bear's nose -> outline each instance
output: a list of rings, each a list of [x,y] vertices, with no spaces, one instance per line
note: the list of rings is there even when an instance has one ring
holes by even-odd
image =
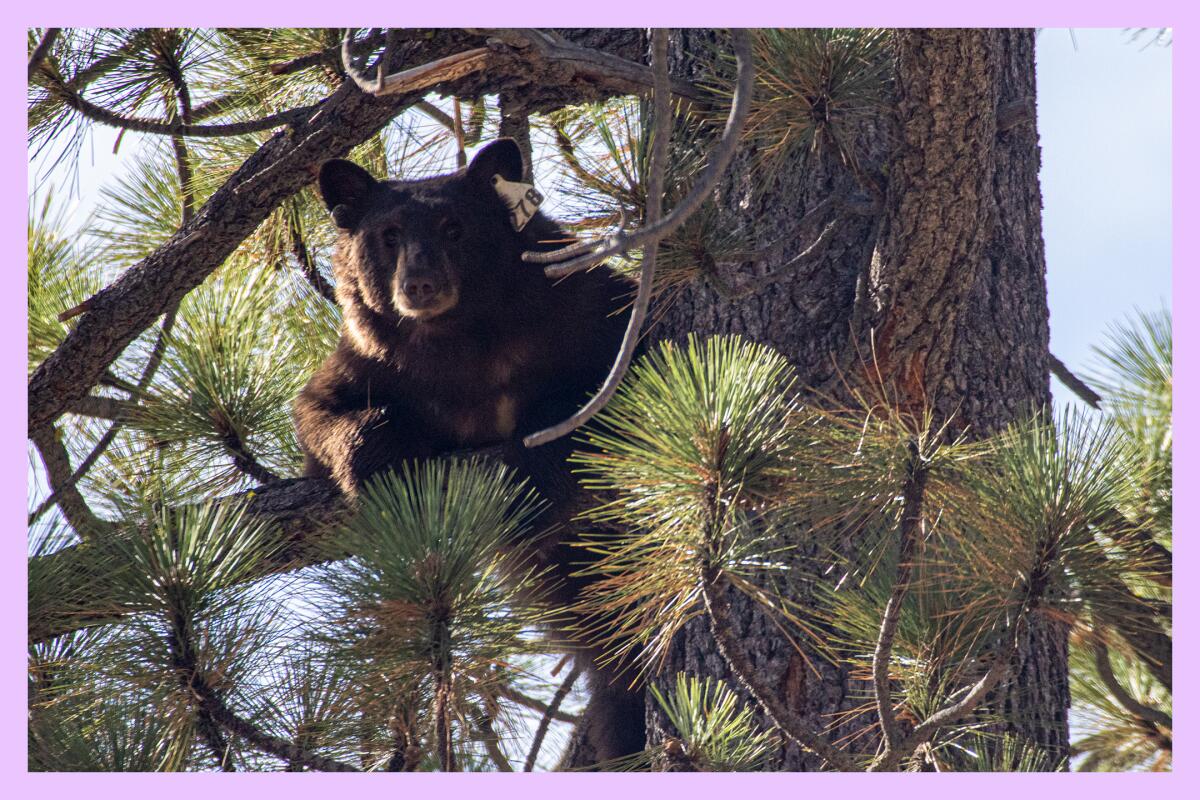
[[[404,281],[402,287],[403,291],[408,298],[415,303],[423,303],[433,298],[438,292],[436,284],[431,278],[409,278]]]

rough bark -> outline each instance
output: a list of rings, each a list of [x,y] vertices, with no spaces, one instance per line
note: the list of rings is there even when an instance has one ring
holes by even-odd
[[[680,340],[689,333],[736,333],[771,345],[789,357],[804,383],[830,393],[864,378],[873,347],[881,374],[913,405],[927,399],[941,415],[956,413],[959,423],[982,435],[1048,402],[1048,329],[1036,128],[1031,120],[997,127],[996,108],[1031,103],[1035,93],[1032,31],[914,31],[897,31],[895,117],[862,162],[870,169],[887,165],[888,186],[878,225],[868,218],[846,218],[826,251],[805,268],[747,297],[728,302],[707,285],[692,286],[662,313],[654,337]],[[859,707],[870,695],[870,686],[839,667],[816,659],[810,668],[760,610],[735,597],[732,623],[750,654],[758,677],[778,689],[791,710],[838,740],[873,719],[835,726],[836,715]],[[842,165],[811,157],[775,171],[772,183],[754,183],[745,171],[726,184],[723,200],[732,220],[766,219],[764,242],[795,234],[796,243],[764,264],[743,266],[753,274],[763,274],[805,246],[815,234],[796,235],[795,223],[825,197],[854,188],[854,180]],[[1039,620],[1019,650],[1014,676],[998,701],[1011,720],[1011,728],[1060,756],[1066,753],[1066,632]],[[731,679],[704,619],[681,632],[663,674],[680,671]],[[786,743],[769,769],[817,770],[817,760]],[[651,742],[674,734],[660,713],[648,709]],[[811,601],[813,585],[794,579],[787,588],[795,602]],[[691,30],[678,38],[679,67],[687,71]]]

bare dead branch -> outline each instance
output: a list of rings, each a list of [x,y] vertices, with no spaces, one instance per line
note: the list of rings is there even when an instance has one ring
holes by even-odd
[[[1063,362],[1051,353],[1048,355],[1050,370],[1053,375],[1069,389],[1088,405],[1099,410],[1103,398],[1068,369]]]
[[[733,30],[732,37],[737,63],[737,82],[731,111],[720,141],[714,148],[702,177],[675,210],[665,219],[661,219],[663,186],[671,129],[673,121],[668,88],[665,38],[661,45],[655,40],[654,58],[656,135],[651,155],[647,189],[646,224],[631,236],[620,235],[616,247],[608,246],[545,270],[548,276],[559,277],[597,264],[605,258],[633,247],[644,246],[644,254],[637,294],[618,357],[599,391],[576,414],[554,426],[525,437],[525,447],[534,447],[559,438],[583,425],[604,407],[614,394],[630,363],[640,335],[650,301],[658,243],[675,229],[700,206],[714,188],[731,160],[743,127],[753,87],[753,67],[749,34],[743,30]],[[533,263],[542,264],[527,253],[522,258]],[[655,37],[664,37],[656,28]]]
[[[491,52],[488,48],[478,48],[450,55],[422,65],[391,74],[385,74],[391,47],[385,47],[384,52],[377,61],[375,80],[368,79],[362,71],[353,64],[354,29],[347,28],[342,45],[342,67],[346,74],[362,92],[375,96],[414,92],[429,88],[439,83],[456,80],[481,70],[486,66]]]
[[[557,690],[540,721],[525,761],[524,772],[532,772],[536,764],[537,757],[552,720],[556,718],[559,708],[571,689],[582,673],[582,666],[577,662]]]
[[[640,272],[638,289],[619,353],[602,387],[580,410],[564,421],[526,437],[524,443],[526,447],[533,447],[558,439],[583,425],[604,407],[615,392],[631,361],[638,342],[651,299],[658,246],[658,240],[652,240],[646,246]],[[673,123],[668,77],[668,39],[665,29],[654,29],[652,36],[652,60],[655,78],[654,117],[655,134],[650,158],[647,182],[646,225],[653,226],[661,219],[666,168]]]
[[[29,58],[28,65],[28,80],[32,81],[39,68],[48,55],[61,30],[60,28],[47,28],[35,49]]]
[[[709,155],[705,169],[696,183],[682,201],[663,219],[653,224],[647,224],[630,234],[609,237],[603,245],[587,255],[567,258],[563,250],[544,253],[525,252],[522,257],[527,263],[555,265],[546,268],[546,274],[556,279],[594,266],[606,259],[645,246],[652,241],[660,241],[678,229],[709,197],[727,168],[735,152],[746,117],[753,88],[754,73],[748,35],[743,29],[732,32],[733,45],[737,59],[737,77],[731,111],[720,140]]]

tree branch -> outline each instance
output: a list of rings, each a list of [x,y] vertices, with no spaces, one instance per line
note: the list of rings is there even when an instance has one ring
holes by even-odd
[[[51,489],[68,523],[80,537],[86,541],[108,533],[112,527],[111,523],[97,517],[71,480],[73,473],[68,452],[62,441],[61,433],[55,425],[45,425],[31,430],[30,436],[41,455]]]
[[[52,48],[61,30],[60,28],[47,28],[44,33],[39,43],[29,58],[28,63],[28,80],[31,82]]]
[[[709,155],[706,166],[699,179],[682,201],[666,217],[654,224],[646,224],[630,235],[620,232],[599,245],[593,245],[588,255],[578,256],[578,248],[566,248],[545,253],[527,252],[522,257],[526,263],[555,265],[546,267],[546,274],[554,279],[593,267],[606,259],[661,240],[675,231],[707,200],[719,182],[735,152],[748,111],[753,88],[754,72],[748,34],[743,30],[733,30],[732,37],[738,66],[736,86],[730,113],[720,140]]]
[[[549,713],[549,705],[535,698],[518,691],[509,685],[498,686],[495,692],[496,696],[533,710],[543,714]],[[578,724],[579,716],[556,709],[552,715],[554,720],[571,724]]]
[[[1099,642],[1094,645],[1095,659],[1098,673],[1103,683],[1119,704],[1156,734],[1170,742],[1170,732],[1174,730],[1171,716],[1158,709],[1147,706],[1138,701],[1123,687],[1114,674],[1108,650],[1103,643]]]
[[[283,479],[224,499],[224,501],[246,505],[246,517],[276,526],[287,545],[252,578],[298,569],[330,557],[318,547],[325,534],[343,522],[349,512],[349,506],[333,482],[322,478]],[[112,565],[106,557],[102,538],[92,543],[67,547],[50,554],[29,559],[42,562],[46,572],[61,582],[61,589],[55,596],[59,606],[29,620],[29,643],[38,642],[79,629],[111,623],[139,609],[120,600],[121,594],[113,585]]]
[[[1050,371],[1054,376],[1088,405],[1095,409],[1099,409],[1103,398],[1083,381],[1072,373],[1052,352],[1048,356]]]
[[[287,125],[298,124],[315,113],[320,106],[313,105],[276,113],[259,119],[242,122],[213,124],[191,124],[126,116],[102,107],[87,100],[67,82],[48,78],[47,89],[54,97],[92,121],[129,131],[150,134],[174,136],[215,137],[235,136],[264,131]]]
[[[187,226],[86,304],[87,310],[57,350],[36,369],[29,381],[29,422],[31,430],[54,420],[91,388],[128,344],[158,316],[210,274],[282,201],[312,181],[314,165],[328,158],[342,156],[374,134],[403,109],[421,99],[416,93],[380,99],[364,95],[349,81],[316,107],[316,112],[266,141],[210,198]],[[477,95],[496,91],[516,80],[529,80],[528,63],[511,56],[483,75],[470,79],[467,94]],[[545,105],[556,102],[565,89],[592,94],[618,91],[616,82],[600,86],[585,77],[565,73],[551,76],[539,87]],[[435,62],[449,47],[458,47],[459,36],[426,40],[422,37],[411,40],[415,55]]]
[[[582,666],[576,663],[556,692],[546,709],[540,721],[525,761],[524,772],[532,772],[536,764],[537,757],[552,720],[556,718],[559,708],[575,683],[582,673]]]
[[[911,578],[913,556],[918,542],[924,538],[923,504],[928,473],[922,464],[918,447],[915,441],[909,442],[908,474],[903,491],[903,514],[899,528],[899,548],[896,572],[891,593],[883,614],[872,662],[872,678],[877,712],[880,718],[883,742],[883,757],[886,761],[900,747],[901,735],[892,705],[890,667],[893,644],[904,600],[908,592]]]
[[[604,407],[615,392],[632,360],[651,299],[658,248],[658,239],[647,242],[642,262],[637,293],[618,356],[600,390],[578,411],[567,419],[551,427],[527,436],[524,440],[525,447],[534,447],[558,439],[583,425]],[[673,124],[673,117],[668,79],[668,41],[665,29],[655,29],[652,34],[653,64],[655,82],[653,123],[655,132],[649,165],[645,225],[652,226],[661,219],[666,167]],[[743,55],[749,52],[748,43],[738,52],[739,68],[744,70]]]

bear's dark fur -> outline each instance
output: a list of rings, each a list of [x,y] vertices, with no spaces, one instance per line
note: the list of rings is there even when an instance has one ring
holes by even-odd
[[[359,166],[344,160],[327,161],[320,170],[319,189],[340,231],[333,262],[344,327],[336,350],[316,372],[295,402],[295,421],[308,475],[331,477],[351,496],[367,478],[406,460],[495,445],[550,505],[551,532],[539,540],[537,559],[551,571],[551,600],[567,607],[579,594],[581,579],[572,576],[586,550],[568,545],[564,524],[578,509],[579,492],[565,461],[571,446],[567,438],[536,448],[524,448],[520,438],[569,417],[597,389],[615,359],[628,317],[629,283],[603,267],[552,282],[539,266],[521,261],[522,252],[556,250],[569,237],[540,212],[518,233],[492,183],[494,177],[521,182],[524,164],[516,143],[502,138],[481,150],[467,168],[450,175],[420,181],[377,181]],[[616,686],[585,651],[593,697],[585,716],[595,760],[635,753],[645,745],[642,698]]]

